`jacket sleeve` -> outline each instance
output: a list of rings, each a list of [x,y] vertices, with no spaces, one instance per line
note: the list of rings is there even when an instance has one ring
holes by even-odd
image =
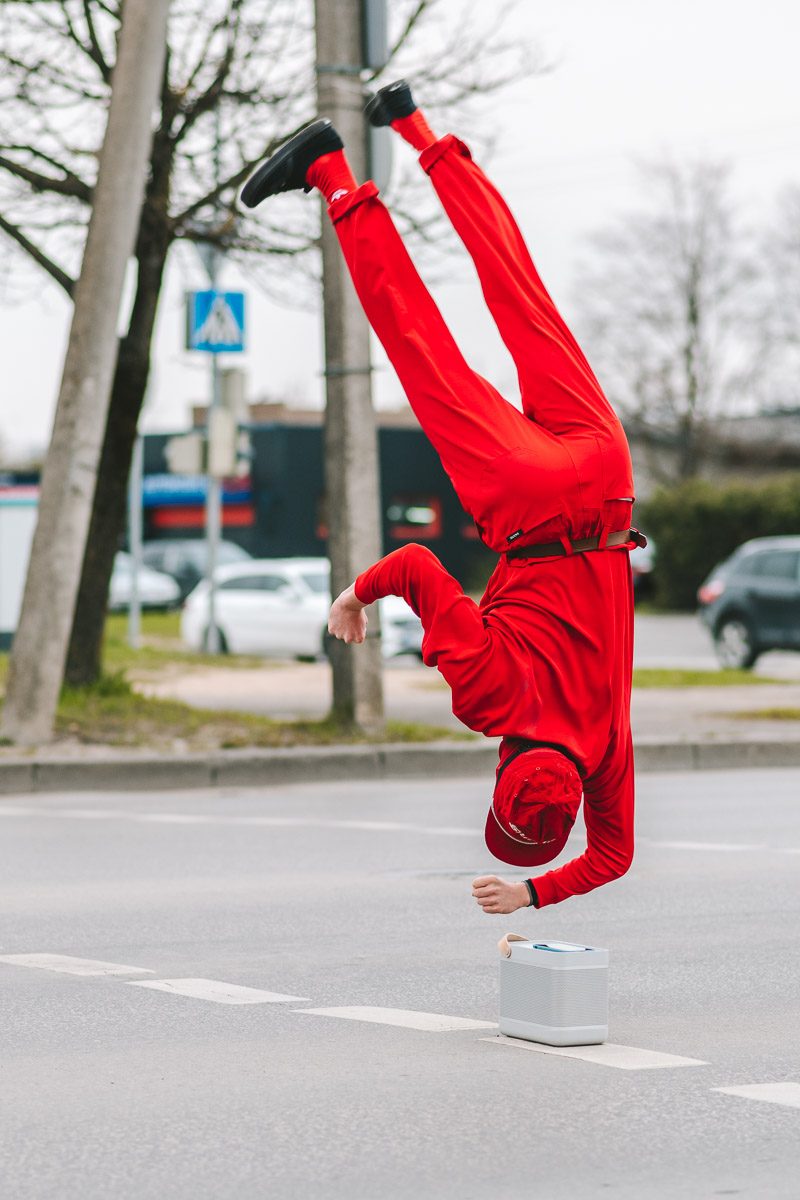
[[[606,757],[606,764],[584,786],[584,815],[587,837],[587,849],[581,856],[532,881],[541,907],[560,902],[574,895],[586,893],[623,875],[631,865],[634,847],[634,770],[632,744],[629,732],[627,740],[616,754],[613,749]]]
[[[478,606],[464,592],[457,580],[447,572],[436,556],[428,549],[417,544],[409,544],[389,554],[359,576],[355,582],[356,597],[364,604],[370,604],[387,595],[401,596],[420,618],[424,632],[422,651],[426,665],[438,667],[446,679],[450,680],[448,669],[487,648],[489,640]]]

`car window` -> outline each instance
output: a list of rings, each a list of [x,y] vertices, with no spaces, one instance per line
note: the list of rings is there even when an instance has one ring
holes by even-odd
[[[326,572],[303,572],[300,577],[312,592],[319,594],[324,594],[328,592],[330,585],[329,574]]]
[[[796,580],[798,576],[798,561],[800,557],[800,553],[796,551],[784,550],[765,550],[747,556],[737,569],[737,573],[751,577],[785,580]]]
[[[262,590],[270,592],[276,592],[282,589],[291,589],[291,584],[284,576],[272,575],[264,575],[260,577]]]
[[[242,591],[259,591],[264,590],[263,586],[265,577],[260,575],[242,575],[222,581],[218,586],[218,590],[225,591],[231,590]]]
[[[165,549],[159,568],[170,574],[178,574],[182,571],[183,564],[182,551],[177,546],[170,546]],[[152,565],[157,565],[154,560]]]
[[[223,541],[219,543],[217,550],[217,562],[224,565],[247,561],[252,557],[244,549],[237,544],[231,542]]]
[[[205,541],[199,539],[195,542],[189,542],[176,551],[179,562],[178,569],[193,568],[199,572],[204,574],[206,570],[207,556],[207,547]]]

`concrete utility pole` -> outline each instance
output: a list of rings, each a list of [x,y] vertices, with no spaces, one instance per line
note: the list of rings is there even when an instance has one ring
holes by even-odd
[[[334,597],[381,554],[380,490],[376,430],[371,395],[370,332],[353,287],[335,233],[327,217],[323,216],[322,238],[326,376],[326,410],[325,443],[329,543]],[[315,0],[318,114],[330,118],[342,136],[358,180],[366,177],[366,128],[361,71],[363,67],[362,0]],[[383,724],[383,678],[377,610],[370,610],[369,636],[365,645],[355,648],[336,641],[331,647],[334,715],[371,731]]]
[[[152,119],[162,80],[170,0],[125,0],[107,123],[81,271],[75,292],[73,315],[50,446],[43,471],[38,520],[26,582],[21,615],[12,650],[1,734],[12,741],[30,745],[51,737],[61,684],[88,531],[116,351],[116,325],[127,261],[132,252],[142,200],[152,136]]]

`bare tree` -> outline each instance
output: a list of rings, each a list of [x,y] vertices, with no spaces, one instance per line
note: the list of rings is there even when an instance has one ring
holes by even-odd
[[[770,366],[770,398],[772,406],[796,407],[800,402],[800,388],[797,383],[800,376],[800,185],[794,184],[787,187],[780,196],[776,216],[764,240],[764,256],[767,292],[767,319],[774,351]]]
[[[93,500],[116,351],[116,319],[141,207],[152,138],[152,116],[163,75],[170,0],[125,0],[108,113],[80,273],[74,289],[74,305],[51,439],[43,471],[40,499],[18,627],[14,637],[0,731],[11,740],[30,745],[50,738],[63,680],[64,666]]]
[[[178,240],[210,243],[247,265],[250,275],[275,292],[286,278],[285,263],[303,264],[307,277],[317,275],[318,208],[279,200],[255,216],[243,215],[236,208],[236,192],[258,162],[314,116],[312,0],[173,0],[169,42],[148,180],[136,242],[137,283],[128,326],[119,344],[107,426],[66,671],[70,683],[87,683],[99,676],[106,601],[113,558],[125,520],[126,488],[136,428],[147,384],[158,302],[170,250]],[[90,208],[123,0],[0,0],[0,230],[19,252],[71,296]],[[451,113],[537,68],[532,54],[506,31],[506,20],[520,0],[487,8],[465,0],[463,21],[446,23],[443,0],[393,0],[391,56],[385,73],[399,73],[420,62],[430,64],[410,74],[423,88],[434,117],[443,103]],[[406,215],[411,234],[426,237],[429,211],[413,204]]]
[[[707,451],[715,420],[753,395],[763,348],[754,289],[757,277],[749,241],[738,224],[728,194],[728,169],[717,164],[699,163],[681,169],[669,163],[640,167],[648,202],[590,238],[591,254],[581,266],[576,302],[586,348],[612,400],[650,449],[654,474],[662,483],[695,476]],[[665,443],[673,452],[663,454]]]

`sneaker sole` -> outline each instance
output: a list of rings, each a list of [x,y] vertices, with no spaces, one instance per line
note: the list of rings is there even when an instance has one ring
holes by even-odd
[[[299,132],[272,155],[245,184],[240,195],[241,202],[248,208],[254,208],[264,199],[269,196],[290,189],[279,188],[274,191],[266,186],[272,177],[280,176],[281,171],[291,160],[300,151],[322,135],[329,132],[333,135],[330,139],[330,145],[323,148],[320,153],[328,153],[344,147],[330,120],[323,119],[315,122]],[[310,187],[302,184],[303,190],[310,191]]]
[[[412,115],[418,107],[413,100],[409,86],[405,80],[400,80],[381,88],[370,100],[365,107],[365,113],[370,123],[375,127],[386,127],[394,120]],[[406,92],[408,96],[395,106],[391,105],[391,100],[395,100],[398,93]]]

